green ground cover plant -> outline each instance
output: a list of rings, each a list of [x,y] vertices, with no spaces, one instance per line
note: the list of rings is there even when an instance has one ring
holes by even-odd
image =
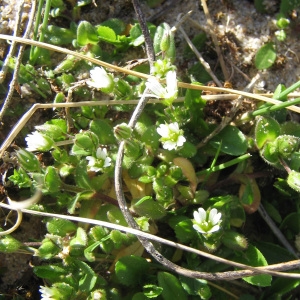
[[[6,197],[8,204],[0,203],[3,208],[16,211],[16,224],[11,228],[1,224],[0,251],[6,253],[25,253],[39,258],[39,263],[33,266],[33,273],[44,282],[39,288],[41,299],[215,299],[220,298],[237,299],[291,299],[300,283],[299,260],[300,124],[290,119],[290,110],[299,113],[299,97],[290,97],[300,86],[299,81],[289,87],[279,84],[272,98],[231,89],[205,86],[191,75],[187,84],[181,80],[176,65],[175,29],[166,23],[155,25],[144,21],[137,1],[133,1],[139,20],[128,25],[120,19],[109,19],[96,26],[85,20],[73,21],[80,18],[80,7],[91,5],[90,1],[75,1],[72,5],[72,16],[69,28],[62,28],[50,20],[64,16],[66,5],[64,1],[39,1],[38,13],[44,9],[43,19],[35,23],[34,40],[29,40],[0,35],[0,38],[15,40],[29,45],[22,60],[12,56],[7,63],[9,73],[19,68],[17,79],[20,85],[29,85],[33,93],[44,99],[49,99],[53,85],[57,91],[49,106],[37,105],[27,112],[3,143],[0,150],[2,158],[10,151],[16,159],[13,172],[7,179],[24,201],[17,201],[10,196]],[[13,237],[13,231],[20,225],[23,213],[40,216],[45,232],[44,237],[33,245],[24,243]],[[205,90],[229,95],[236,102],[219,124],[210,122],[206,119],[207,96]],[[52,115],[42,124],[35,124],[34,130],[25,132],[23,145],[8,148],[37,109],[52,108]],[[149,57],[126,69],[117,66],[113,63],[130,51],[135,51],[145,46]],[[254,61],[258,69],[270,68],[276,58],[271,41],[260,49]],[[258,100],[251,109],[243,110],[241,101],[244,96]],[[253,213],[258,211],[263,218],[258,223],[268,229],[260,231],[255,227]],[[273,181],[264,189],[260,179],[272,177]],[[278,26],[282,31],[288,23],[281,19]],[[53,59],[57,52],[65,53],[58,61]],[[3,292],[0,299],[6,299],[7,294]],[[19,296],[12,299],[27,299]]]

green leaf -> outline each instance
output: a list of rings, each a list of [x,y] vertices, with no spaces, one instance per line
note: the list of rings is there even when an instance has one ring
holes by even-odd
[[[46,223],[46,226],[49,233],[63,237],[67,235],[76,231],[77,227],[74,223],[68,220],[67,220],[55,218],[52,219]]]
[[[53,281],[59,280],[60,276],[65,276],[67,275],[69,271],[67,270],[69,269],[64,266],[60,265],[56,264],[58,265],[50,264],[52,265],[46,265],[36,266],[33,268],[34,274],[41,278],[46,279]]]
[[[187,295],[180,283],[180,281],[173,275],[169,273],[165,272],[159,272],[158,275],[158,280],[159,286],[163,288],[163,291],[161,295],[164,300],[175,300],[173,299],[188,300]]]
[[[280,13],[285,14],[300,6],[300,0],[282,0],[280,6]]]
[[[160,219],[166,215],[166,211],[158,202],[153,200],[153,198],[149,196],[145,196],[134,204],[131,208],[135,211],[134,212],[141,216],[145,216],[154,220],[156,220]]]
[[[97,119],[90,122],[90,130],[96,134],[99,140],[99,144],[107,145],[108,144],[114,144],[116,141],[113,131],[113,129],[111,125],[106,121],[104,120]]]
[[[114,44],[120,44],[120,41],[118,41],[117,36],[114,30],[106,26],[102,26],[102,25],[97,27],[97,32],[100,39],[107,42]]]
[[[292,188],[298,192],[300,192],[300,173],[293,170],[292,169],[288,176],[287,181],[288,185]]]
[[[48,191],[48,192],[53,193],[58,192],[60,189],[61,181],[56,169],[52,166],[48,166],[45,173],[44,179],[44,183],[45,187]]]
[[[300,279],[286,278],[276,278],[273,282],[272,286],[268,289],[264,295],[263,299],[275,299],[274,296],[275,294],[277,297],[277,299],[293,299],[286,297],[288,298],[283,297],[286,293],[291,292],[293,292],[290,294],[294,294],[295,290],[300,284]]]
[[[237,262],[256,267],[261,266],[266,266],[268,265],[266,260],[260,251],[255,247],[251,245],[249,245],[248,249],[245,251],[239,256],[234,259]],[[259,274],[261,275],[257,275],[248,277],[244,277],[243,280],[253,285],[259,286],[262,287],[271,286],[272,276],[266,274]]]
[[[260,241],[255,241],[254,246],[258,248],[262,253],[267,260],[269,264],[275,264],[285,262],[287,262],[295,259],[295,257],[286,249],[280,246],[273,243]],[[273,284],[271,285],[274,285],[274,281]]]
[[[279,211],[272,204],[266,201],[263,203],[264,207],[272,219],[276,222],[280,224],[282,222],[282,218]]]
[[[232,126],[227,126],[217,135],[213,138],[210,140],[209,144],[216,149],[220,148],[222,152],[228,154],[236,156],[238,156],[246,153],[247,147],[247,142],[246,138],[242,132],[236,127]]]
[[[143,42],[144,44],[144,37],[143,35],[139,24],[136,24],[131,28],[130,33],[130,38],[131,40],[130,44],[134,46],[140,46]]]
[[[23,168],[21,168],[18,170],[14,169],[14,171],[13,175],[9,176],[8,178],[13,184],[17,185],[21,188],[27,188],[31,186],[32,184],[31,180],[27,173],[26,172]]]
[[[274,43],[270,42],[271,43],[267,43],[260,48],[257,53],[255,57],[255,64],[256,68],[260,70],[269,68],[270,67],[273,65],[276,59],[276,51]]]
[[[125,24],[122,20],[115,18],[111,18],[101,23],[101,26],[105,26],[110,28],[114,30],[114,31],[117,35],[121,35],[124,32],[126,28]]]
[[[160,141],[159,143],[160,135],[157,133],[156,126],[152,125],[154,126],[149,126],[145,132],[143,134],[140,139],[143,143],[152,149],[152,151],[157,151],[157,150],[159,147]]]
[[[127,256],[120,258],[117,262],[115,266],[115,269],[116,275],[120,283],[127,286],[134,286],[140,284],[142,280],[147,273],[149,269],[149,264],[146,259],[137,256],[131,255],[132,256]]]
[[[294,212],[286,216],[282,223],[280,224],[280,228],[281,230],[285,230],[287,229],[292,231],[292,233],[297,234],[299,234],[300,230],[300,213],[296,212]]]
[[[83,272],[84,274],[82,278],[80,279],[79,283],[79,287],[81,291],[87,293],[91,291],[94,287],[96,283],[98,277],[90,266],[84,262],[79,260],[73,260],[73,263],[79,267]]]
[[[77,41],[79,45],[80,46],[84,46],[88,44],[96,44],[100,41],[99,40],[96,29],[88,22],[86,21],[81,21],[77,29]]]
[[[80,227],[77,228],[76,236],[71,240],[69,245],[70,247],[70,255],[74,256],[78,256],[82,254],[84,248],[87,244],[87,235],[84,229]]]
[[[283,134],[295,136],[300,138],[300,124],[297,122],[293,121],[289,121],[280,125],[281,127],[281,133]]]
[[[76,184],[80,187],[84,188],[88,190],[93,190],[92,186],[91,185],[90,179],[87,173],[87,163],[85,160],[81,160],[78,164],[75,170],[75,178]]]
[[[212,295],[210,288],[206,280],[191,278],[181,276],[180,279],[182,285],[185,290],[189,295],[200,296],[202,300],[210,299]]]
[[[270,117],[262,117],[262,116],[257,118],[256,122],[255,131],[255,141],[258,149],[260,149],[268,142],[273,141],[279,136],[280,132],[280,126],[278,122],[274,119]]]
[[[84,250],[84,255],[87,260],[91,262],[95,261],[95,254],[94,256],[93,251],[99,247],[101,243],[102,242],[98,241],[94,243],[88,247]]]
[[[183,243],[189,242],[190,241],[194,239],[196,234],[195,230],[193,228],[193,224],[191,220],[191,219],[181,215],[182,216],[175,216],[169,219],[169,225],[173,228],[176,234],[177,239],[178,239]]]
[[[107,217],[110,222],[116,224],[124,226],[127,226],[127,223],[121,211],[118,207],[114,206],[112,208],[111,207],[107,213]]]
[[[146,297],[151,299],[152,298],[156,298],[161,294],[163,290],[162,288],[157,286],[157,285],[148,284],[148,285],[143,286],[143,290],[144,294]]]
[[[77,38],[76,37],[76,33],[69,29],[65,28],[58,27],[53,25],[49,25],[45,33],[45,41],[46,41],[51,44],[56,45],[64,45],[72,43],[73,39]]]

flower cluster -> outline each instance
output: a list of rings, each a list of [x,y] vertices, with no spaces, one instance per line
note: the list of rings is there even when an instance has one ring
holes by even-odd
[[[99,147],[96,152],[96,157],[92,156],[88,156],[85,158],[89,161],[88,166],[90,171],[98,172],[102,170],[102,169],[110,166],[111,164],[111,158],[107,156],[107,150],[108,149]]]
[[[195,222],[194,221],[193,227],[195,230],[203,234],[209,234],[218,231],[220,228],[220,222],[222,214],[219,212],[214,208],[209,211],[211,212],[206,212],[203,208],[199,208],[197,212],[196,210],[193,214]]]
[[[177,122],[173,122],[175,123],[165,124],[161,124],[157,129],[158,134],[162,136],[160,140],[163,144],[163,148],[169,150],[177,149],[179,147],[183,146],[183,145],[186,140],[184,136],[183,135],[183,130],[180,130]]]

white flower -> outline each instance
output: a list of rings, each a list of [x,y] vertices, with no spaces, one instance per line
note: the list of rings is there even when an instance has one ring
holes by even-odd
[[[51,288],[43,286],[42,287],[41,285],[39,290],[41,294],[41,300],[51,300],[56,299],[52,297],[55,293]]]
[[[29,151],[47,151],[51,149],[54,143],[51,138],[48,137],[44,135],[37,131],[35,131],[32,133],[27,135],[27,136],[25,139],[27,143],[27,148],[25,148]]]
[[[201,233],[206,234],[212,233],[218,231],[220,228],[219,223],[220,225],[220,220],[222,215],[220,212],[218,213],[217,209],[213,208],[208,214],[203,208],[199,208],[197,212],[196,210],[193,214],[195,222],[193,225],[194,229]]]
[[[158,134],[162,136],[163,137],[159,140],[163,143],[163,148],[169,150],[175,149],[182,146],[186,140],[184,136],[183,135],[183,130],[180,130],[177,122],[173,122],[175,123],[167,124],[161,124],[157,129]]]
[[[113,88],[114,84],[114,82],[112,76],[108,74],[107,73],[102,67],[95,67],[94,69],[90,70],[90,72],[91,80],[87,80],[87,82],[86,82],[88,85],[97,89],[103,89],[107,91],[107,92],[111,92]]]
[[[88,164],[89,170],[96,172],[97,172],[103,169],[104,168],[109,167],[111,164],[111,158],[107,156],[107,150],[108,149],[99,147],[96,152],[96,158],[92,156],[87,156],[86,158],[89,162]]]
[[[173,100],[178,97],[177,96],[178,91],[177,86],[176,72],[174,71],[168,71],[166,75],[166,87],[164,87],[160,84],[158,80],[154,78],[149,78],[147,82],[146,83],[146,87],[153,92],[150,94],[146,94],[146,96],[150,97],[161,98],[165,99],[165,103],[169,105],[172,104]]]

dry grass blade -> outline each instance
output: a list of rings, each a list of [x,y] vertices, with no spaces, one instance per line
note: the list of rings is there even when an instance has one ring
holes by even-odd
[[[147,74],[134,71],[124,68],[113,65],[100,60],[89,57],[71,50],[56,46],[45,43],[35,41],[18,37],[12,37],[14,36],[0,34],[0,39],[10,40],[26,44],[41,47],[50,50],[55,51],[66,54],[72,55],[78,58],[86,60],[97,65],[123,73],[132,75],[144,79],[148,79],[153,76]],[[235,95],[241,95],[248,98],[262,101],[273,104],[280,104],[281,102],[277,100],[268,98],[264,95],[243,92],[238,90],[231,89],[218,87],[214,87],[204,86],[186,83],[182,82],[178,82],[178,86],[184,88],[188,89],[201,90],[209,91],[217,93],[231,93]],[[288,109],[300,113],[300,108],[296,106],[289,106]]]

